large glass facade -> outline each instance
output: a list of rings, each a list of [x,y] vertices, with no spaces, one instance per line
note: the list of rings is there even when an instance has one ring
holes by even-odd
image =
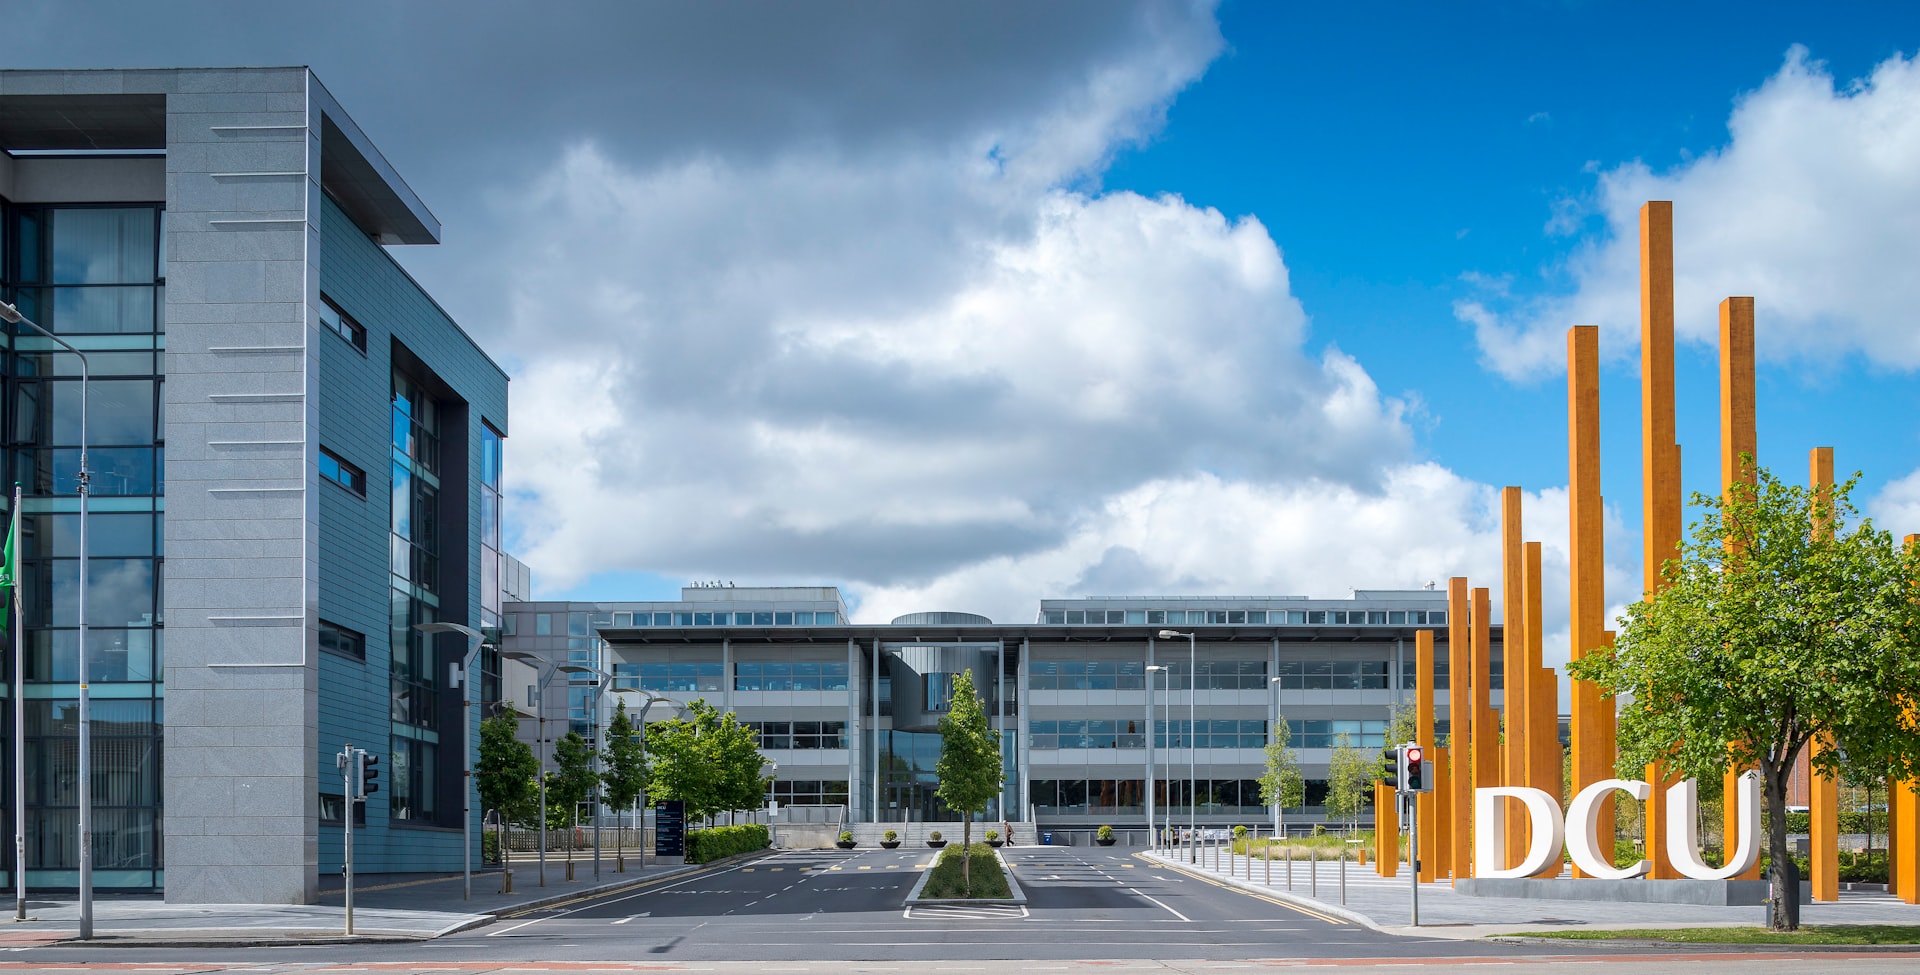
[[[163,722],[161,590],[164,564],[161,537],[164,436],[161,359],[165,286],[164,209],[159,206],[12,206],[0,201],[0,294],[43,327],[62,335],[86,354],[91,379],[87,436],[91,502],[88,547],[88,681],[91,685],[95,883],[104,888],[157,889],[163,884],[161,745]],[[21,579],[24,694],[9,688],[7,706],[25,700],[27,781],[24,814],[29,885],[59,888],[77,884],[77,740],[79,547],[80,365],[77,357],[21,326],[5,332],[4,427],[7,467],[22,487]],[[9,885],[15,865],[10,843],[2,856]],[[7,776],[8,809],[20,809]],[[12,680],[10,659],[0,680]]]
[[[438,724],[437,668],[433,640],[414,626],[435,620],[439,604],[439,407],[412,378],[396,370],[392,378],[391,425],[392,436],[390,568],[392,617],[390,674],[392,709],[390,817],[395,822],[435,823],[437,819],[437,751],[441,734]]]

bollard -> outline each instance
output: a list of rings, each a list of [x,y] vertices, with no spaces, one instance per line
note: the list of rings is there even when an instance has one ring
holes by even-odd
[[[1340,903],[1346,905],[1347,874],[1346,868],[1347,860],[1346,851],[1344,849],[1340,851],[1340,866],[1339,881]]]
[[[575,866],[573,860],[568,860],[565,864],[565,880],[568,882],[573,882],[575,878]]]
[[[1287,889],[1291,892],[1294,888],[1294,860],[1292,852],[1289,848],[1286,852],[1287,858]]]
[[[1317,898],[1317,880],[1318,848],[1314,847],[1310,849],[1310,896]]]
[[[1265,886],[1272,887],[1272,871],[1271,867],[1272,855],[1272,847],[1270,842],[1264,850],[1265,856]]]

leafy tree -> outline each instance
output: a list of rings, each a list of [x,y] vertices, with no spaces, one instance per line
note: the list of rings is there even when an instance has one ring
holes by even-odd
[[[689,703],[685,716],[647,724],[645,731],[649,766],[648,783],[652,799],[682,801],[689,821],[708,818],[723,810],[757,808],[765,798],[767,778],[763,773],[765,760],[760,751],[757,732],[739,722],[731,711],[723,713],[702,699]]]
[[[954,679],[949,710],[940,720],[938,729],[942,739],[941,753],[935,769],[939,783],[935,794],[948,806],[963,815],[962,872],[963,887],[971,897],[970,874],[971,822],[1001,790],[1004,777],[999,735],[989,727],[982,701],[976,692],[970,668]]]
[[[517,738],[519,718],[510,708],[502,707],[492,716],[482,721],[480,749],[475,770],[478,790],[483,808],[497,811],[501,830],[499,856],[502,863],[508,860],[509,837],[513,824],[533,818],[538,797],[536,777],[540,770],[531,748]]]
[[[1618,736],[1621,769],[1638,769],[1657,758],[1684,775],[1710,781],[1731,764],[1760,770],[1769,824],[1770,876],[1777,889],[1786,889],[1789,865],[1785,809],[1788,780],[1798,757],[1817,737],[1835,745],[1812,758],[1812,765],[1825,774],[1841,774],[1843,752],[1855,762],[1909,776],[1920,771],[1920,735],[1906,709],[1920,698],[1920,659],[1913,585],[1920,580],[1920,559],[1864,520],[1849,529],[1845,522],[1856,513],[1848,501],[1859,475],[1827,492],[1788,485],[1760,468],[1752,485],[1736,484],[1724,499],[1695,494],[1690,500],[1702,512],[1691,538],[1663,568],[1664,589],[1632,605],[1612,651],[1592,647],[1571,671],[1622,698]],[[1770,920],[1776,930],[1792,923],[1784,899],[1776,901]]]
[[[1366,807],[1369,789],[1378,763],[1369,761],[1367,754],[1353,745],[1346,734],[1336,736],[1328,769],[1326,811],[1329,817],[1345,819],[1350,827],[1356,825],[1359,812]]]
[[[635,803],[646,787],[647,775],[644,746],[627,713],[624,699],[617,701],[615,714],[609,724],[602,759],[602,780],[605,784],[607,801],[614,806],[619,816]]]
[[[557,810],[559,820],[564,824],[572,822],[580,804],[596,795],[598,780],[592,766],[595,751],[578,732],[570,732],[555,743],[553,751],[555,770],[548,773],[547,785],[548,807],[545,814],[550,825]]]
[[[1279,811],[1304,803],[1304,778],[1299,766],[1297,753],[1290,747],[1291,731],[1282,715],[1274,723],[1272,739],[1265,748],[1266,769],[1259,781],[1262,803]],[[1283,829],[1282,812],[1276,812],[1276,829]]]
[[[517,739],[519,717],[509,708],[503,708],[481,723],[481,737],[476,768],[477,787],[483,808],[498,811],[503,824],[528,821],[534,816],[538,796],[537,779],[539,764],[530,746]]]

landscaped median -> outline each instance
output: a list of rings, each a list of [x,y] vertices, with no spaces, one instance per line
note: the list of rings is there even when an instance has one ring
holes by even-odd
[[[1842,924],[1838,925],[1809,925],[1792,932],[1781,932],[1759,927],[1711,927],[1656,929],[1632,929],[1537,932],[1510,937],[1547,938],[1566,940],[1623,940],[1671,943],[1787,945],[1920,945],[1920,926],[1896,925]]]
[[[992,903],[1025,904],[1026,896],[995,850],[983,842],[972,845],[970,893],[962,878],[962,847],[949,846],[937,852],[933,865],[924,871],[905,899],[906,905],[947,903],[970,904]]]

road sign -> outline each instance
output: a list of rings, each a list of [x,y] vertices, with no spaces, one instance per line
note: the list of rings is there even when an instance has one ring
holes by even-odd
[[[684,802],[677,800],[656,803],[655,823],[656,857],[681,857],[685,855],[685,823]]]

